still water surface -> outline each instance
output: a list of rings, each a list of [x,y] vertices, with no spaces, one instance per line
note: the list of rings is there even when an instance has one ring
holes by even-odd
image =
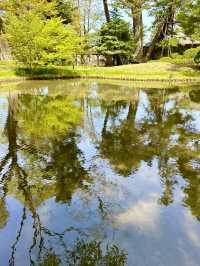
[[[14,87],[8,84],[0,90],[0,266],[56,266],[60,265],[81,266],[200,266],[200,87],[167,89],[155,89],[135,88],[130,84],[119,85],[97,81],[74,81],[45,81],[25,82]]]

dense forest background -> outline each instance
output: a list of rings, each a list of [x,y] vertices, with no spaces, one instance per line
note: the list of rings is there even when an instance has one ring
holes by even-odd
[[[113,0],[109,1],[105,0],[43,0],[39,1],[35,0],[2,0],[0,4],[0,44],[2,49],[6,50],[10,46],[12,57],[21,63],[31,68],[38,66],[42,66],[51,64],[58,65],[75,64],[78,55],[83,62],[85,55],[99,55],[104,56],[106,65],[116,65],[146,62],[154,57],[171,56],[178,56],[180,55],[192,57],[196,63],[200,63],[200,0],[194,0]],[[144,26],[144,13],[150,17],[151,24],[148,28]],[[148,35],[149,42],[145,44],[144,39]],[[185,52],[190,47],[189,51]]]

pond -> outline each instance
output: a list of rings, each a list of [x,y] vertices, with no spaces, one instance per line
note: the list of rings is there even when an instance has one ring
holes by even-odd
[[[73,266],[159,266],[200,266],[200,86],[165,88],[146,88],[129,83],[79,80],[70,81],[30,81],[13,84],[4,84],[0,90],[0,266],[26,266],[30,265],[45,266],[69,265]]]

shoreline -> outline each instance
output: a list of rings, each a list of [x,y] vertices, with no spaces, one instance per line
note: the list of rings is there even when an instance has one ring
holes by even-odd
[[[120,76],[118,77],[105,76],[97,75],[77,75],[73,76],[52,76],[47,77],[43,76],[27,77],[16,77],[0,78],[0,83],[11,82],[21,81],[32,80],[61,80],[80,79],[90,79],[109,80],[114,80],[142,82],[153,82],[172,83],[186,83],[184,84],[191,83],[200,83],[200,78],[175,78],[169,79],[157,78],[149,78],[143,79],[141,78]]]

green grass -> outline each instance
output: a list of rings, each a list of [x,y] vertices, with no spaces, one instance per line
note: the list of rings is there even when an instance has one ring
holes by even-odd
[[[160,62],[173,63],[171,64],[181,65],[190,66],[194,65],[195,67],[194,63],[194,59],[190,57],[189,58],[182,55],[174,55],[176,56],[168,57],[163,57],[159,59]]]
[[[199,69],[193,65],[189,65],[179,64],[172,62],[166,62],[162,60],[157,61],[151,61],[147,63],[126,65],[113,67],[93,67],[87,66],[75,67],[75,70],[70,66],[57,67],[55,66],[42,67],[38,68],[33,71],[23,67],[16,66],[14,62],[0,62],[0,80],[8,80],[20,78],[39,79],[76,78],[91,78],[114,79],[130,80],[159,81],[184,81],[188,81],[193,80],[200,81],[200,69]]]
[[[104,67],[92,68],[90,69],[78,68],[78,72],[81,73],[81,76],[85,76],[104,77],[128,79],[148,80],[155,79],[165,80],[180,79],[186,79],[195,77],[200,78],[200,70],[194,68],[190,66],[181,66],[174,64],[166,62],[154,61],[149,62],[141,64],[127,65],[115,67],[110,67],[108,68]]]
[[[16,76],[15,71],[15,63],[11,61],[0,61],[0,79],[3,78],[11,77],[15,77]]]

